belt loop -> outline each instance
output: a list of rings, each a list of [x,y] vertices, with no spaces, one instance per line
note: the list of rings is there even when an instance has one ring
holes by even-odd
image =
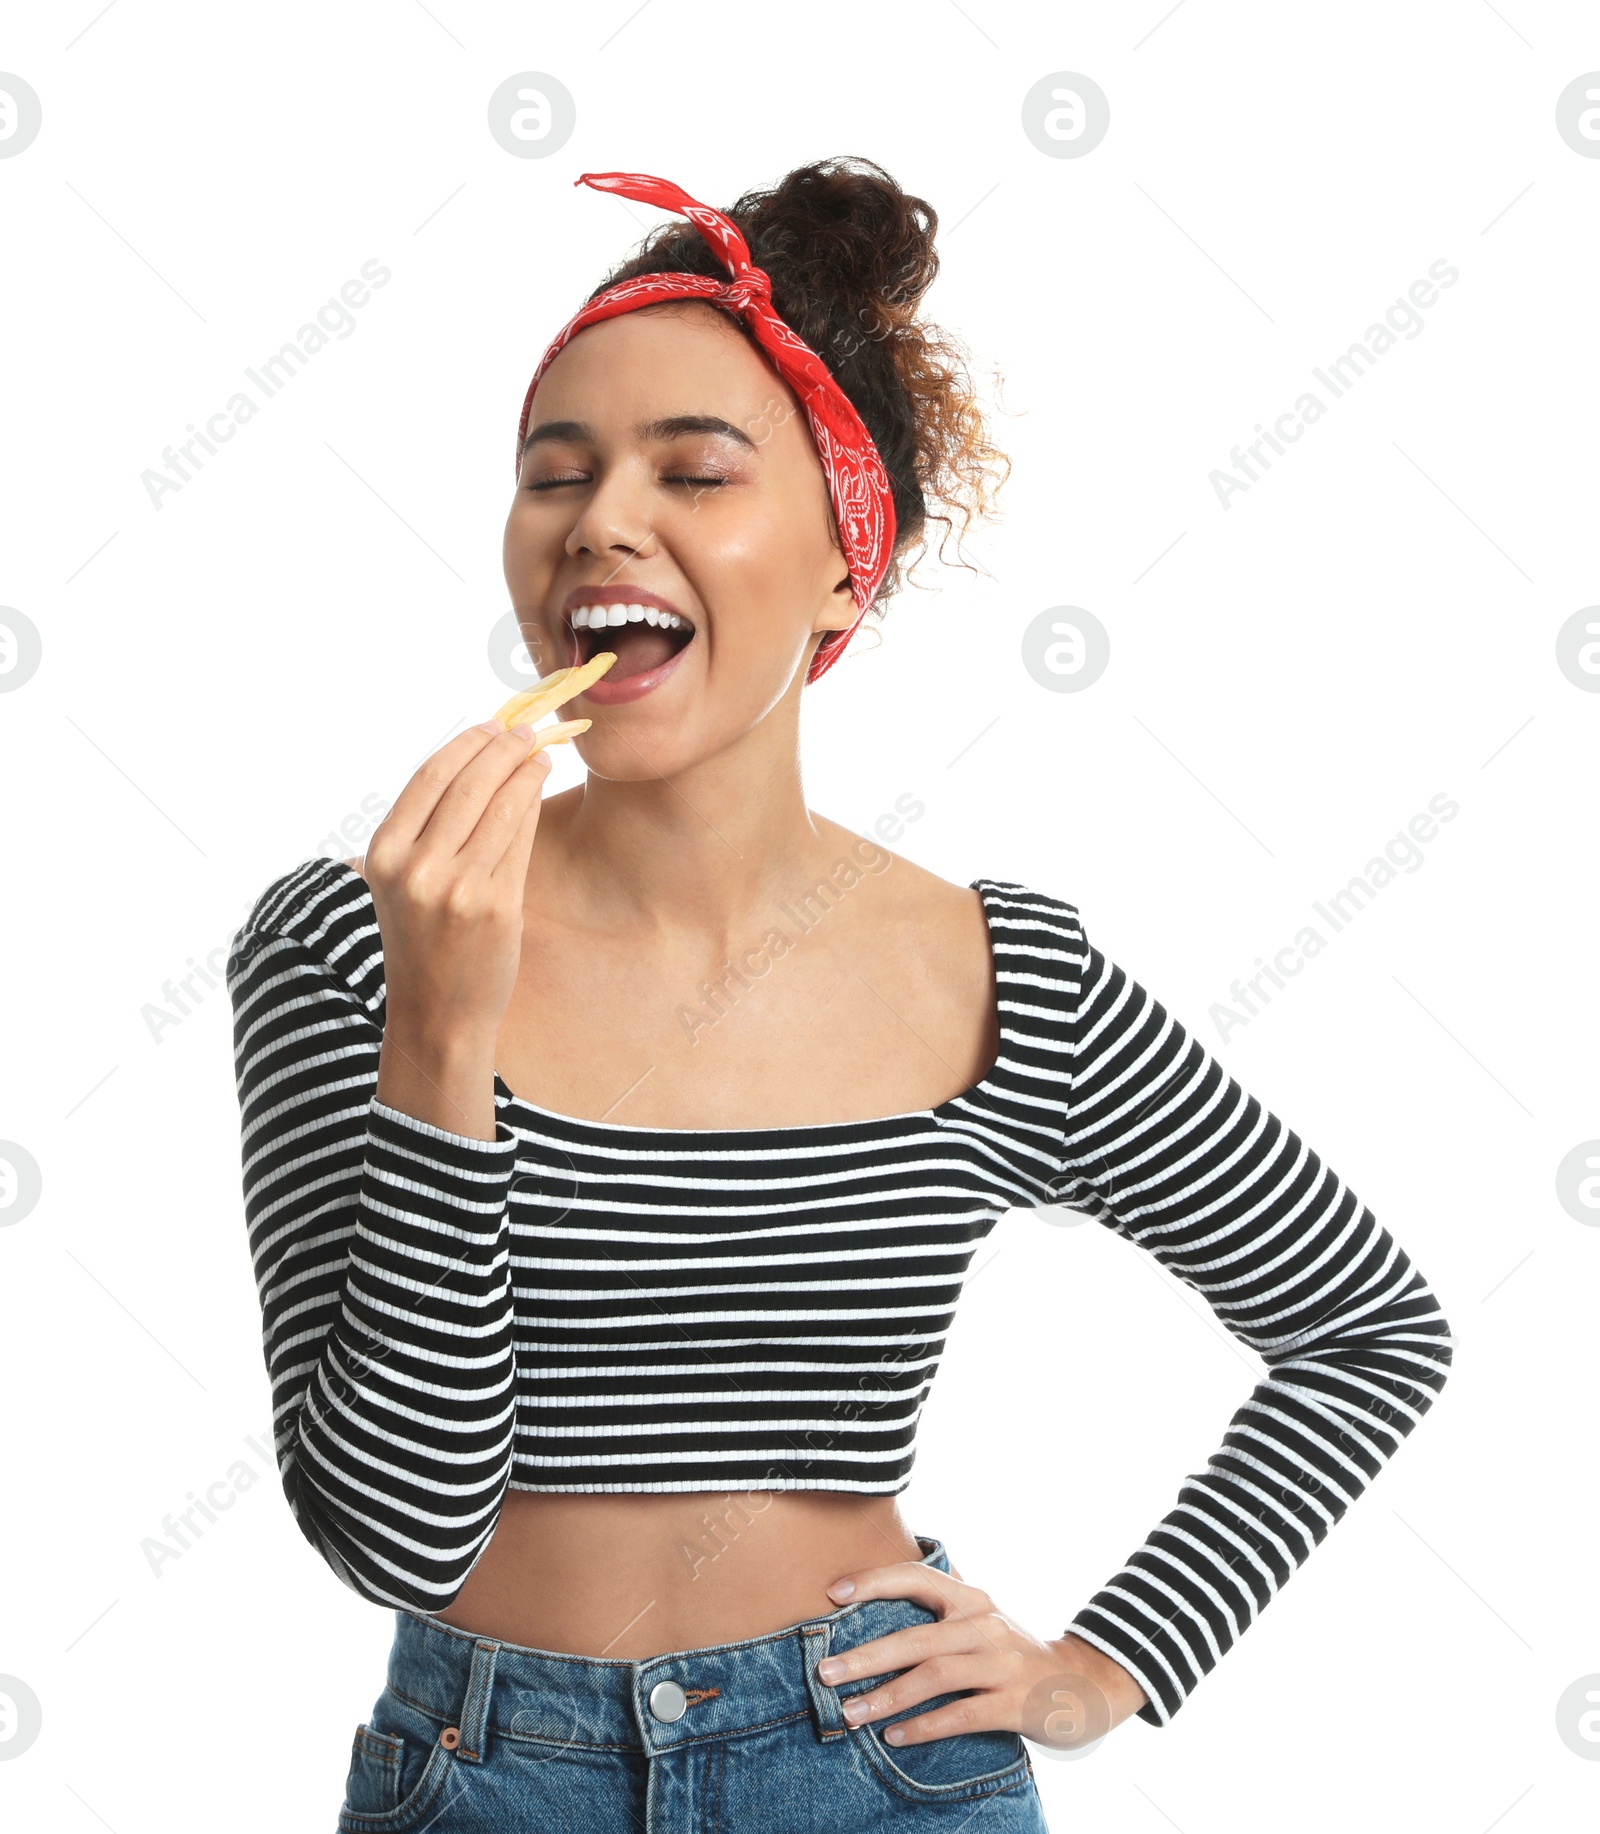
[[[840,1737],[847,1731],[836,1688],[820,1681],[816,1673],[817,1664],[828,1655],[831,1639],[831,1623],[824,1622],[819,1624],[802,1625],[798,1632],[806,1684],[818,1738],[824,1742]]]
[[[494,1640],[481,1638],[474,1641],[465,1702],[462,1707],[459,1729],[460,1742],[455,1755],[477,1764],[484,1759],[496,1659],[502,1644]]]

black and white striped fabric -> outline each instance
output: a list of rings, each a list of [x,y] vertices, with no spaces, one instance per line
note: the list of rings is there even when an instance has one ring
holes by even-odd
[[[271,883],[233,939],[228,966],[241,1120],[244,1203],[260,1299],[280,1476],[301,1531],[346,1584],[373,1602],[437,1612],[453,1601],[493,1533],[504,1491],[637,1492],[809,1489],[893,1495],[909,1484],[917,1425],[975,1250],[1007,1209],[1066,1204],[1137,1244],[1195,1290],[1266,1367],[1204,1471],[1185,1479],[1173,1508],[1067,1627],[1125,1665],[1150,1697],[1139,1717],[1164,1726],[1427,1411],[1447,1377],[1453,1343],[1436,1298],[1401,1248],[1311,1148],[1246,1093],[1154,998],[1088,942],[1074,905],[1004,880],[978,879],[993,949],[1002,1045],[982,1082],[935,1108],[861,1122],[738,1130],[660,1130],[564,1117],[515,1096],[497,1075],[495,1140],[451,1134],[375,1099],[386,994],[379,929],[366,881],[343,863],[317,857]]]

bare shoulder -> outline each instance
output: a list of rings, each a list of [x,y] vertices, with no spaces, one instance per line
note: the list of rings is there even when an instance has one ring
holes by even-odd
[[[987,973],[988,948],[987,919],[979,893],[970,886],[956,884],[879,844],[819,817],[818,823],[840,847],[841,857],[849,860],[863,879],[879,881],[880,889],[863,919],[895,946],[919,957],[948,958],[964,954]]]
[[[900,922],[946,963],[966,953],[986,983],[988,968],[988,919],[980,894],[971,886],[952,882],[924,868],[896,857],[893,871],[900,876],[898,912]]]
[[[341,862],[364,877],[362,869],[364,864],[364,856],[348,859]]]

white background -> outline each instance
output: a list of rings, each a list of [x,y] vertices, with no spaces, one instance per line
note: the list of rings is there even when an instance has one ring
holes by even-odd
[[[228,941],[260,889],[394,797],[423,755],[506,698],[485,647],[508,602],[498,559],[522,392],[545,343],[659,213],[572,185],[582,170],[652,171],[721,206],[809,158],[865,153],[938,208],[943,271],[925,305],[1004,384],[994,432],[1016,465],[997,522],[972,532],[969,571],[936,561],[805,700],[810,805],[863,832],[906,791],[927,806],[898,849],[948,878],[1007,877],[1077,903],[1089,933],[1337,1169],[1425,1272],[1457,1336],[1455,1373],[1432,1415],[1166,1729],[1130,1720],[1085,1760],[1035,1759],[1052,1826],[1090,1831],[1561,1830],[1592,1821],[1600,1774],[1557,1738],[1557,1698],[1600,1664],[1592,1565],[1593,1325],[1600,1238],[1556,1201],[1557,1164],[1596,1133],[1593,861],[1596,699],[1557,669],[1557,631],[1595,600],[1597,161],[1557,135],[1556,96],[1600,60],[1593,8],[1550,4],[1020,6],[650,3],[540,9],[454,0],[258,8],[82,2],[9,8],[0,59],[42,97],[40,138],[0,168],[4,333],[0,596],[43,633],[40,671],[0,705],[9,834],[0,1131],[42,1166],[39,1207],[0,1235],[0,1380],[6,1439],[0,1666],[39,1695],[43,1732],[0,1776],[0,1819],[18,1830],[332,1827],[354,1727],[381,1689],[392,1618],[345,1589],[302,1540],[265,1460],[270,1410],[243,1218],[229,1005],[220,985],[152,1036],[165,985]],[[1106,1230],[1012,1212],[981,1249],[924,1422],[906,1516],[1032,1630],[1053,1637],[1173,1503],[1261,1372],[1193,1294]],[[155,509],[139,479],[372,258],[393,278],[197,477]],[[1221,505],[1208,478],[1442,258],[1460,278],[1257,484]],[[1288,988],[1222,1040],[1212,1010],[1441,792],[1460,812]],[[486,130],[490,92],[524,70],[556,74],[577,99],[577,132],[548,160],[510,157]],[[1048,158],[1021,131],[1022,97],[1053,71],[1086,72],[1110,97],[1110,132],[1083,158]],[[1021,664],[1028,623],[1063,604],[1090,610],[1110,634],[1111,666],[1084,692],[1048,691]],[[158,1578],[143,1543],[243,1457],[258,1481]]]

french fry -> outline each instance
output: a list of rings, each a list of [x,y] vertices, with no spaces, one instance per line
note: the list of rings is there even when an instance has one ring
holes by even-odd
[[[616,660],[615,652],[598,652],[584,665],[556,670],[539,682],[537,686],[513,696],[493,715],[508,731],[517,724],[533,724],[545,714],[554,710],[584,691],[602,676]]]
[[[535,733],[530,755],[550,745],[568,742],[593,725],[587,718],[553,724]]]
[[[572,673],[571,668],[561,668],[542,680],[535,689],[522,691],[515,695],[500,708],[493,717],[498,720],[509,730],[512,725],[522,722],[525,709],[534,704],[539,696],[558,688]]]

